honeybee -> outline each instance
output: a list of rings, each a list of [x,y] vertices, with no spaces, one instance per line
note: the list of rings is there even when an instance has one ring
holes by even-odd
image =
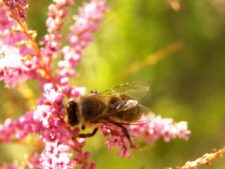
[[[121,84],[113,88],[99,93],[93,90],[89,94],[81,96],[78,101],[71,100],[68,102],[67,109],[68,123],[73,126],[80,124],[82,129],[84,129],[87,127],[94,127],[92,133],[79,134],[78,137],[86,138],[95,135],[98,129],[99,124],[104,123],[110,123],[120,128],[129,141],[133,145],[128,131],[124,124],[129,124],[136,121],[140,119],[141,115],[145,112],[150,110],[138,103],[138,101],[126,93],[135,93],[146,92],[150,89],[148,86],[142,83],[138,82],[127,83]]]

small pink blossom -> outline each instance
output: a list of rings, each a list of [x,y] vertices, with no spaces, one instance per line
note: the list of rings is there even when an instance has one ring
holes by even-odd
[[[9,7],[11,12],[19,18],[23,20],[25,20],[26,11],[28,7],[28,3],[27,0],[3,0],[4,3]]]
[[[26,63],[25,62],[23,56],[20,54],[18,49],[12,46],[4,45],[3,42],[0,41],[0,80],[4,80],[5,83],[7,87],[15,87],[18,83],[22,83],[28,79],[29,77],[27,72],[30,70],[29,65]]]
[[[5,6],[1,6],[0,4],[0,10],[1,8],[0,13],[0,28],[1,34],[5,32],[3,31],[6,30],[11,29],[11,28],[15,23],[15,21],[11,18],[9,16],[9,12]]]
[[[66,145],[56,143],[58,142],[48,143],[47,141],[45,149],[41,155],[40,160],[40,164],[41,168],[45,168],[66,169],[64,168],[72,169],[76,166],[76,162],[71,160],[72,155],[73,154],[69,153],[69,147]]]
[[[44,96],[48,102],[49,101],[51,103],[61,103],[63,99],[62,93],[59,91],[54,90],[56,89],[51,88],[52,84],[45,84],[44,88],[45,92]]]
[[[1,41],[0,43],[0,69],[15,68],[23,67],[22,58],[23,60],[23,58],[19,53],[18,49],[14,47],[11,47],[7,45],[3,45]]]
[[[36,120],[40,120],[40,122],[41,122],[43,126],[50,127],[48,126],[49,124],[49,118],[50,118],[53,111],[52,110],[50,106],[46,105],[39,105],[34,112],[34,117]]]
[[[79,11],[79,15],[75,15],[74,17],[75,21],[75,24],[71,26],[71,30],[72,32],[70,36],[70,42],[76,52],[78,52],[85,48],[89,41],[90,42],[93,38],[93,32],[94,32],[98,29],[99,25],[99,23],[101,20],[104,13],[106,12],[107,8],[105,2],[102,0],[91,0],[90,2],[81,7]]]

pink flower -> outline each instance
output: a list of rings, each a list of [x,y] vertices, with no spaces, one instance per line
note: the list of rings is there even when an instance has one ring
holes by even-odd
[[[71,26],[71,30],[72,32],[70,36],[70,42],[73,47],[75,50],[75,51],[79,53],[82,49],[86,47],[89,41],[90,42],[92,40],[93,36],[93,32],[94,32],[98,29],[99,25],[99,23],[101,20],[104,13],[106,12],[107,8],[105,2],[102,0],[91,0],[91,1],[83,6],[79,11],[80,12],[79,15],[75,15],[74,17],[75,21],[75,24]]]
[[[47,102],[48,101],[51,103],[58,103],[60,104],[62,102],[63,98],[63,96],[61,92],[56,90],[52,88],[53,86],[50,82],[49,84],[45,84],[44,87],[44,92],[45,90],[44,96]]]
[[[158,139],[161,137],[163,137],[165,141],[169,141],[178,137],[186,140],[190,134],[190,132],[187,128],[187,123],[185,122],[174,123],[172,119],[164,119],[159,116],[155,116],[153,113],[147,116],[143,115],[141,119],[134,124],[128,125],[124,125],[128,130],[131,137],[133,139],[143,140],[144,142],[149,143]],[[128,148],[137,148],[136,146],[132,145],[131,144],[120,128],[117,127],[112,124],[105,124],[101,126],[101,131],[103,135],[108,137],[107,142],[109,149],[111,149],[116,146],[120,149],[118,153],[122,155],[123,157],[132,155],[131,154]]]
[[[93,38],[93,34],[98,28],[103,16],[107,9],[107,7],[104,1],[102,0],[90,0],[90,2],[85,4],[80,8],[79,13],[79,14],[74,16],[75,23],[70,27],[71,32],[69,36],[69,40],[70,44],[65,46],[62,50],[64,56],[64,60],[59,61],[58,64],[59,69],[58,74],[60,79],[65,76],[69,77],[73,76],[77,73],[75,72],[74,67],[78,64],[82,57],[82,51],[88,44]]]
[[[5,120],[4,124],[0,125],[0,136],[1,140],[6,141],[6,142],[10,141],[11,136],[14,135],[15,135],[17,139],[22,139],[26,137],[27,135],[31,134],[35,134],[39,132],[40,132],[41,129],[40,122],[36,120],[33,118],[33,114],[30,112],[28,112],[25,114],[17,120],[14,121],[10,119]]]
[[[13,47],[17,47],[18,48],[20,46],[22,47],[23,45],[18,45],[18,43],[23,41],[24,42],[27,40],[25,35],[24,34],[21,30],[18,23],[12,18],[10,16],[10,12],[7,7],[3,6],[0,6],[0,35],[1,43],[3,43],[5,45],[9,45]]]
[[[37,74],[36,69],[38,65],[39,60],[38,62],[35,58],[28,59],[27,55],[32,56],[34,55],[34,51],[35,50],[30,47],[26,37],[22,31],[19,27],[18,23],[9,16],[9,12],[5,6],[0,6],[0,14],[1,12],[0,19],[0,54],[1,54],[0,59],[0,80],[4,80],[7,87],[15,87],[18,83],[22,83],[28,79],[34,78]]]
[[[29,161],[28,164],[29,168],[40,168],[40,154],[36,153],[34,153],[29,157]]]
[[[63,37],[63,35],[58,31],[60,31],[63,24],[64,20],[67,15],[65,8],[72,5],[74,1],[70,0],[53,0],[54,3],[49,6],[48,11],[48,17],[46,21],[47,31],[48,33],[46,34],[41,42],[41,45],[44,47],[41,49],[41,53],[45,56],[45,62],[48,64],[50,64],[52,58],[56,58],[61,46],[61,41]]]
[[[28,5],[27,0],[3,0],[3,2],[10,8],[10,12],[11,10],[15,16],[16,15],[19,18],[23,20],[25,20],[26,11],[28,7]]]
[[[8,16],[9,11],[7,9],[5,6],[0,6],[0,32],[4,32],[2,31],[7,30],[11,28],[15,23],[15,21],[13,21],[13,19]]]
[[[69,149],[68,145],[66,145],[60,144],[56,142],[50,143],[47,142],[45,146],[46,146],[44,151],[42,153],[40,157],[40,167],[42,168],[51,169],[49,168],[60,169],[64,169],[66,168],[71,169],[75,168],[76,164],[76,162],[72,160],[71,160],[72,155],[73,154],[69,153]]]
[[[15,68],[23,67],[22,59],[23,59],[21,55],[19,53],[18,49],[14,47],[11,47],[7,45],[4,45],[0,40],[0,69]]]

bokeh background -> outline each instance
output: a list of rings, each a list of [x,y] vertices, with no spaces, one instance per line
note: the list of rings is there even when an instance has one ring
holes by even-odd
[[[103,90],[124,82],[141,80],[149,84],[152,90],[140,101],[155,113],[165,117],[170,117],[177,121],[187,121],[192,132],[189,141],[176,140],[166,143],[161,139],[153,144],[144,146],[141,150],[133,152],[132,157],[124,159],[116,155],[116,151],[108,151],[107,147],[102,145],[103,139],[100,134],[87,140],[89,146],[85,147],[91,151],[91,159],[96,160],[98,169],[114,169],[118,168],[129,169],[159,169],[169,166],[173,167],[184,164],[187,160],[193,160],[214,148],[222,148],[225,144],[225,38],[225,0],[206,0],[202,1],[190,0],[113,0],[107,2],[110,7],[101,26],[100,30],[96,33],[95,39],[85,51],[85,56],[78,68],[78,76],[73,79],[73,84],[86,86],[88,90],[94,89]],[[30,82],[20,90],[7,90],[0,81],[1,100],[0,105],[0,121],[2,122],[8,117],[16,118],[35,105],[35,99],[41,94],[35,82]],[[28,18],[31,28],[37,30],[39,40],[45,33],[45,21],[50,0],[30,0],[30,8]],[[32,145],[16,144],[0,144],[0,162],[12,162],[24,158],[23,154],[31,151]],[[201,168],[214,169],[225,169],[224,158],[215,161],[210,165]],[[75,5],[69,9],[70,16],[77,11],[77,6],[83,1],[78,1]],[[73,21],[68,17],[63,31],[68,31],[68,27]]]

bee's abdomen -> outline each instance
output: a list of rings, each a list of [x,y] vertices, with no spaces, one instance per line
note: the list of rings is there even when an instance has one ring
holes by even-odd
[[[126,95],[117,95],[119,96],[114,96],[110,98],[108,112],[110,115],[111,113],[113,114],[111,118],[114,118],[120,121],[129,122],[131,122],[135,121],[139,119],[141,114],[140,109],[140,107],[137,101],[136,100],[132,100],[132,98]]]
[[[128,122],[132,122],[138,120],[140,117],[140,109],[139,105],[136,106],[130,109],[126,110],[122,110],[117,114],[117,118],[118,118],[122,121]]]

